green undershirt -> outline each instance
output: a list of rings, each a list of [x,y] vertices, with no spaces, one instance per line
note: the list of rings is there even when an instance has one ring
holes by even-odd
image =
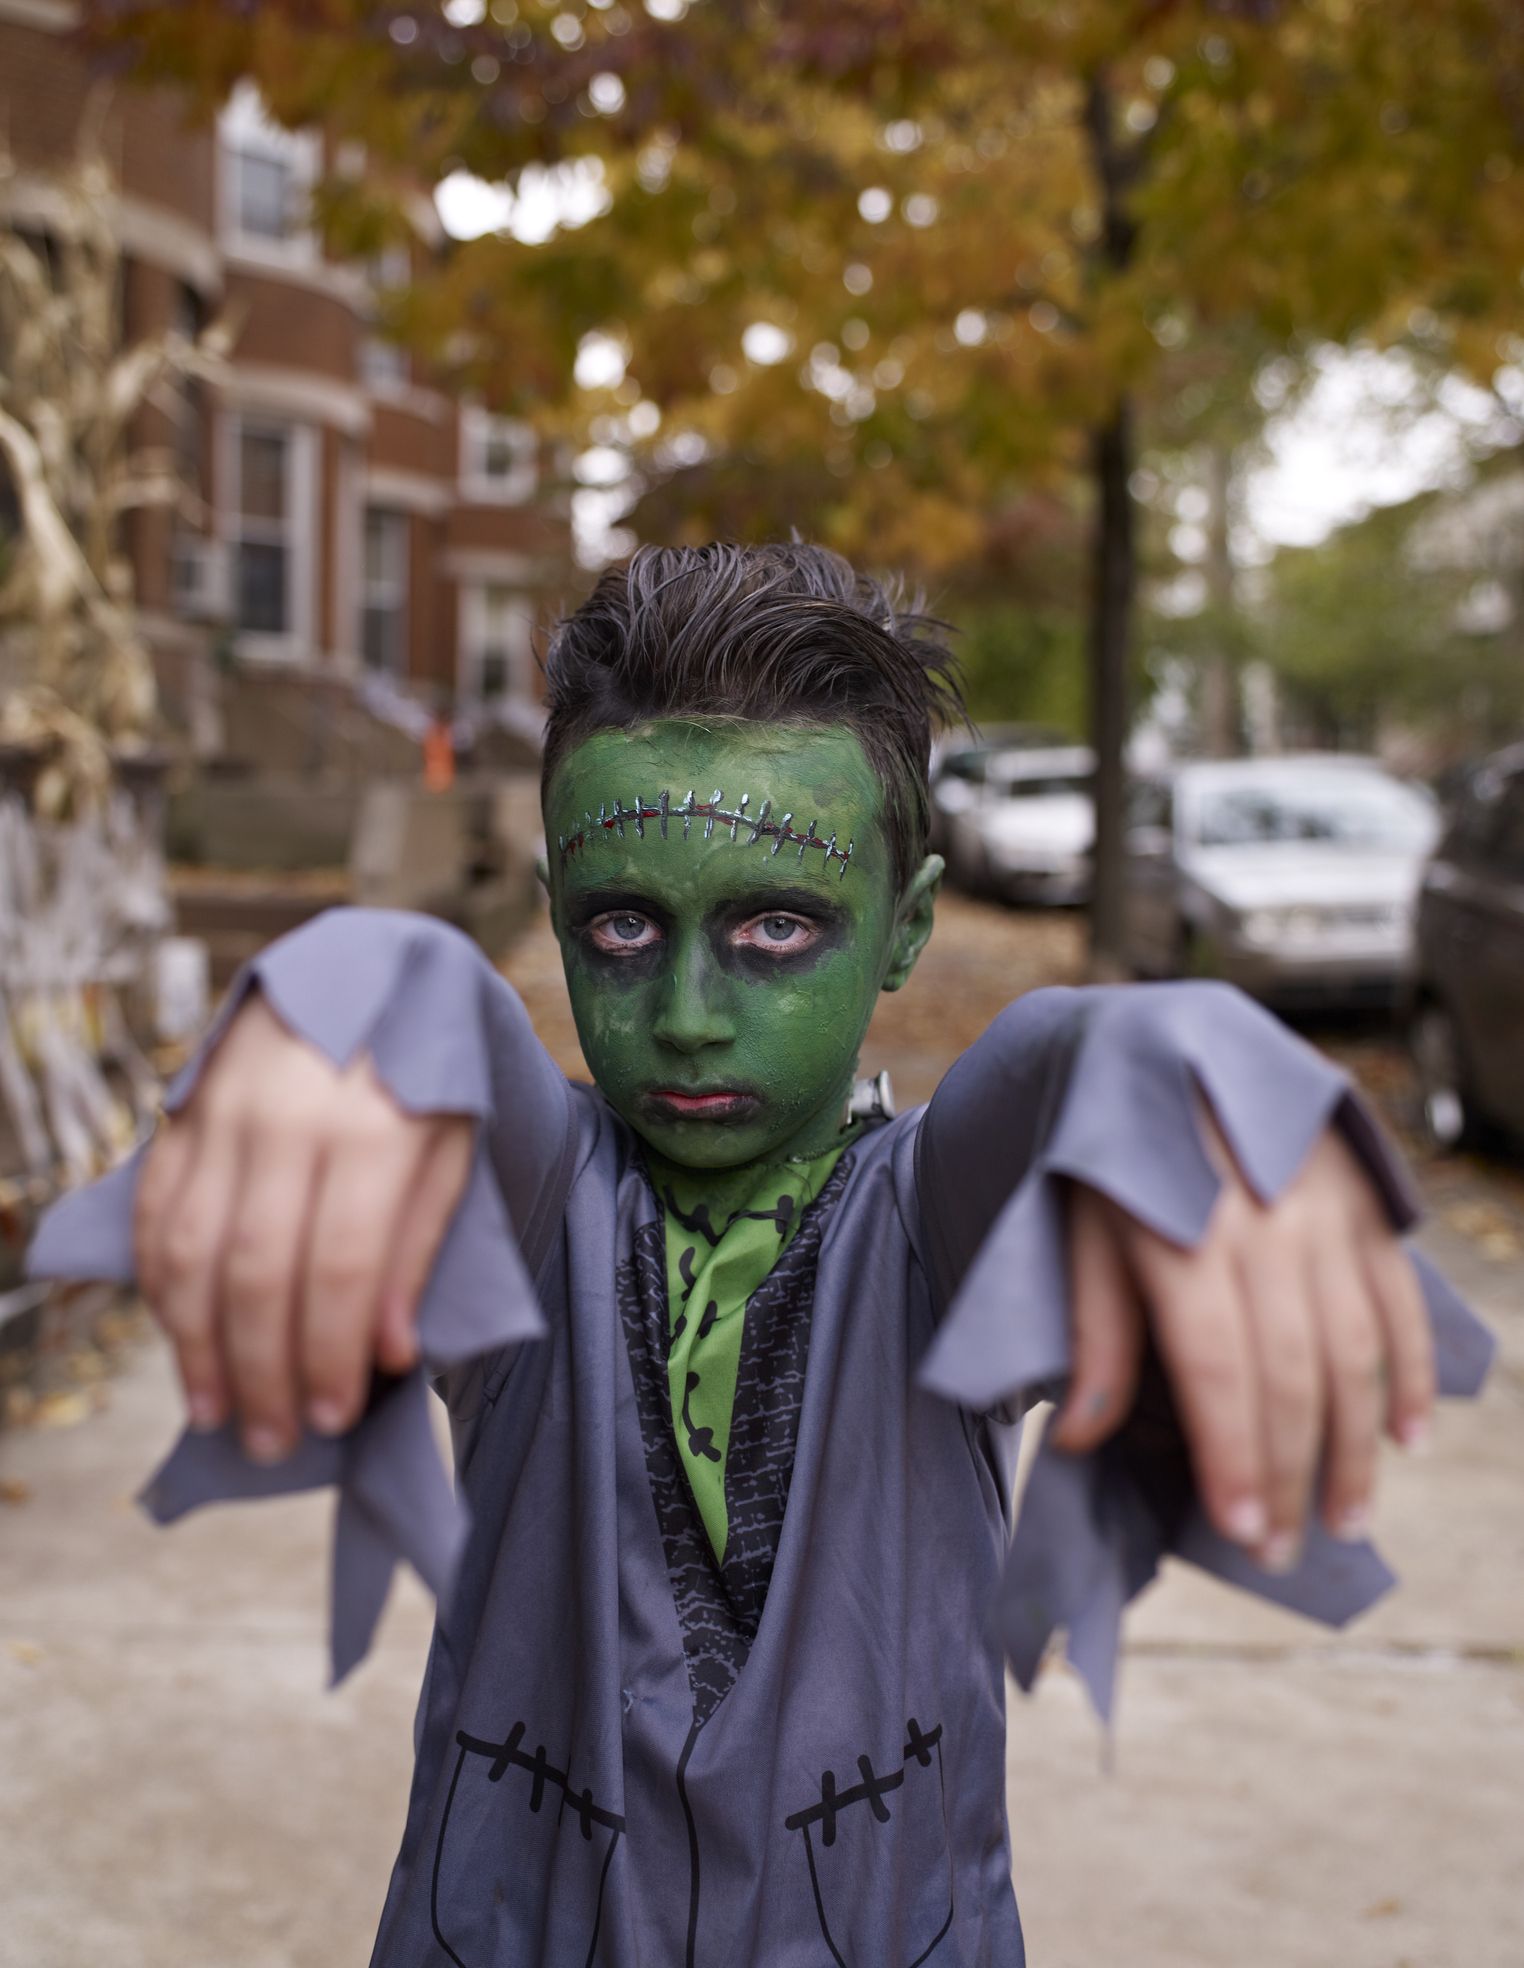
[[[725,1476],[747,1304],[794,1237],[803,1214],[827,1182],[848,1142],[844,1139],[819,1156],[786,1161],[761,1170],[738,1206],[716,1221],[706,1200],[704,1174],[647,1157],[664,1214],[670,1342],[669,1387],[674,1437],[715,1558],[723,1563],[728,1535]]]

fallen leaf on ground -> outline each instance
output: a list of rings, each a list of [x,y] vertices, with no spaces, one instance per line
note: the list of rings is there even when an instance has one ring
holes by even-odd
[[[71,1428],[84,1422],[94,1410],[94,1404],[83,1392],[70,1392],[48,1393],[38,1398],[30,1418],[33,1425],[42,1428]]]
[[[7,1642],[7,1650],[16,1661],[25,1666],[34,1666],[44,1658],[44,1649],[36,1643],[26,1640],[17,1639]]]
[[[31,1486],[19,1478],[0,1479],[0,1503],[11,1505],[24,1504],[32,1498]]]
[[[1467,1199],[1447,1206],[1442,1213],[1447,1226],[1477,1243],[1487,1256],[1499,1259],[1515,1258],[1524,1250],[1524,1237],[1507,1212],[1492,1202]]]

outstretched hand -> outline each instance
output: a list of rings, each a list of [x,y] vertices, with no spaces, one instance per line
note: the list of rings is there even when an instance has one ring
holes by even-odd
[[[303,1420],[320,1432],[339,1433],[360,1417],[374,1368],[404,1373],[417,1361],[416,1306],[469,1172],[474,1128],[466,1116],[410,1114],[396,1103],[365,1058],[341,1070],[283,1026],[261,998],[252,997],[238,1013],[208,1062],[188,1106],[164,1123],[145,1161],[136,1200],[135,1245],[138,1284],[175,1348],[192,1426],[211,1429],[236,1414],[247,1452],[257,1461],[276,1462],[296,1446]]]
[[[1262,1204],[1248,1188],[1224,1140],[1208,1119],[1208,1134],[1223,1185],[1206,1234],[1193,1251],[1163,1240],[1095,1191],[1076,1184],[1070,1194],[1069,1241],[1075,1374],[1050,1438],[1061,1450],[1093,1450],[1121,1425],[1133,1405],[1146,1338],[1151,1333],[1183,1427],[1204,1509],[1217,1531],[1248,1548],[1269,1571],[1288,1571],[1297,1560],[1320,1466],[1323,1520],[1337,1537],[1358,1538],[1367,1532],[1382,1425],[1398,1442],[1417,1448],[1427,1435],[1436,1387],[1432,1343],[1417,1278],[1369,1178],[1336,1130],[1326,1129],[1291,1186],[1272,1204]]]

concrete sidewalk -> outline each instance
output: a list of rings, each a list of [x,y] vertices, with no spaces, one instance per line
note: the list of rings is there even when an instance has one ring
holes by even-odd
[[[1483,1404],[1446,1413],[1431,1458],[1388,1465],[1380,1531],[1406,1588],[1350,1635],[1332,1637],[1179,1573],[1154,1590],[1131,1621],[1113,1775],[1102,1774],[1099,1736],[1069,1676],[1055,1671],[1012,1710],[1010,1800],[1017,1878],[1035,1968],[1520,1968],[1524,1953],[1524,1330],[1517,1265],[1494,1264],[1439,1232],[1433,1249],[1504,1335],[1504,1359]],[[31,1493],[0,1514],[0,1964],[19,1968],[364,1968],[401,1821],[409,1776],[411,1715],[427,1636],[428,1608],[412,1580],[402,1582],[371,1660],[337,1694],[323,1692],[323,1588],[329,1504],[315,1498],[205,1515],[164,1534],[147,1526],[128,1498],[175,1431],[175,1398],[165,1356],[153,1345],[112,1386],[109,1410],[83,1429],[7,1436],[0,1444],[0,1473]]]
[[[1524,1968],[1524,1281],[1518,1261],[1494,1263],[1437,1227],[1424,1244],[1501,1336],[1502,1353],[1482,1402],[1444,1406],[1430,1456],[1387,1456],[1377,1516],[1377,1540],[1401,1577],[1400,1590],[1351,1629],[1337,1636],[1173,1567],[1130,1617],[1112,1774],[1102,1774],[1094,1726],[1069,1675],[1046,1674],[1033,1701],[1011,1704],[1009,1788],[1016,1880],[1034,1968]]]
[[[1348,1636],[1333,1636],[1177,1571],[1153,1590],[1130,1621],[1112,1776],[1101,1774],[1101,1739],[1070,1677],[1055,1671],[1012,1707],[1010,1806],[1017,1881],[1033,1968],[1524,1968],[1524,1265],[1517,1236],[1488,1236],[1499,1210],[1524,1223],[1515,1189],[1493,1173],[1451,1164],[1441,1179],[1464,1197],[1475,1237],[1434,1225],[1430,1251],[1501,1334],[1504,1355],[1484,1402],[1445,1413],[1431,1459],[1388,1463],[1378,1530],[1405,1588]],[[430,1613],[414,1580],[400,1580],[375,1652],[341,1691],[323,1693],[328,1500],[310,1498],[206,1515],[162,1534],[129,1501],[177,1430],[168,1360],[154,1347],[111,1386],[108,1412],[72,1432],[0,1435],[0,1476],[27,1486],[30,1500],[0,1507],[0,1968],[365,1968],[407,1800],[413,1715]],[[1015,993],[1080,975],[1080,926],[1067,918],[1019,916],[949,897],[911,989],[882,1001],[864,1059],[891,1066],[902,1105],[928,1096],[947,1063]],[[541,922],[508,967],[546,1043],[569,1071],[581,1070],[556,948]]]

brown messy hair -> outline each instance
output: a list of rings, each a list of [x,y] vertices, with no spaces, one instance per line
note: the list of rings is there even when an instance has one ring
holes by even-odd
[[[625,565],[603,574],[588,599],[556,626],[544,656],[548,716],[542,770],[542,796],[562,758],[594,731],[633,728],[653,719],[724,716],[772,724],[845,725],[854,732],[884,788],[884,820],[898,886],[903,889],[925,854],[928,824],[928,766],[933,729],[964,716],[963,700],[945,626],[922,612],[920,596],[908,597],[899,583],[869,580],[833,551],[798,541],[751,547],[719,543],[696,548],[641,547]]]

